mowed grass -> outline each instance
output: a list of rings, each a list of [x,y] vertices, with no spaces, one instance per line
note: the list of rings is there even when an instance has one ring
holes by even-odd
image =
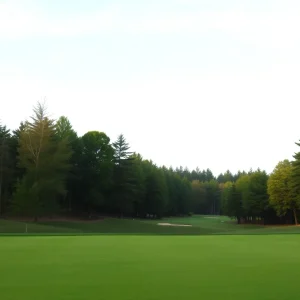
[[[168,300],[197,299],[213,300],[217,299],[230,300],[259,300],[287,300],[300,298],[298,284],[300,272],[300,235],[214,235],[192,236],[155,236],[117,235],[75,236],[30,236],[0,237],[0,297],[5,300],[50,299],[60,300],[64,299],[85,300],[93,299],[126,300]]]
[[[250,225],[238,225],[227,217],[219,216],[192,216],[194,217],[176,218],[168,218],[161,220],[117,219],[111,218],[107,218],[97,221],[82,221],[76,220],[70,221],[40,221],[39,223],[29,222],[18,222],[6,220],[0,220],[0,235],[81,235],[94,234],[139,235],[184,235],[239,234],[257,234],[300,233],[300,226],[272,226]],[[192,225],[190,227],[179,227],[159,226],[158,223],[166,223]]]

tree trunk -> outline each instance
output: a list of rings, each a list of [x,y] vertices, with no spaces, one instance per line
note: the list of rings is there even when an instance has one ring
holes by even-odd
[[[297,215],[296,210],[297,209],[293,208],[294,219],[295,221],[295,225],[298,225]]]

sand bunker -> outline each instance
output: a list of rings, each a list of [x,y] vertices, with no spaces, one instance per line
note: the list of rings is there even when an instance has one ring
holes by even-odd
[[[218,219],[220,217],[203,217],[205,218]]]
[[[184,227],[192,227],[192,225],[178,224],[164,223],[159,223],[156,225],[163,226],[169,226]]]

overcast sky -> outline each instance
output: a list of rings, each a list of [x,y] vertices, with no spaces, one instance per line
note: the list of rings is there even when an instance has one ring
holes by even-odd
[[[159,165],[210,168],[216,174],[230,169],[234,171],[259,167],[271,172],[279,160],[291,159],[294,152],[298,150],[294,143],[300,139],[300,33],[300,0],[293,0],[127,0],[111,1],[89,0],[0,0],[0,120],[11,129],[18,127],[20,121],[30,116],[33,105],[46,96],[49,110],[55,118],[61,115],[66,115],[80,135],[90,130],[104,131],[113,141],[119,133],[123,133],[134,150],[142,154],[144,158],[151,159]]]

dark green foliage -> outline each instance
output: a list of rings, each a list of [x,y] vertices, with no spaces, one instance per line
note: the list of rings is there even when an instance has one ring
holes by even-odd
[[[164,214],[168,199],[168,191],[166,183],[165,175],[161,169],[157,169],[154,165],[146,177],[146,186],[145,209],[145,213],[155,216],[159,218],[163,216]]]
[[[217,179],[218,182],[221,183],[230,182],[234,181],[234,176],[228,169],[224,174],[220,174]]]
[[[77,202],[76,203],[78,192],[77,188],[80,183],[80,179],[81,173],[79,167],[79,162],[81,158],[82,152],[82,142],[78,137],[71,124],[68,118],[64,116],[61,116],[56,123],[56,137],[58,141],[63,141],[67,142],[67,146],[71,154],[70,161],[70,169],[67,175],[66,182],[67,193],[61,198],[61,204],[62,210],[65,210],[71,212],[74,205],[76,206]]]
[[[239,222],[249,222],[254,223],[261,222],[270,208],[269,203],[269,198],[267,192],[267,186],[268,176],[265,171],[258,170],[256,171],[250,171],[249,173],[241,172],[231,179],[237,178],[237,180],[228,181],[221,185],[221,209],[222,213],[232,217],[239,217]],[[240,201],[236,201],[238,197]]]
[[[233,184],[232,182],[226,182],[221,184],[220,185],[220,193],[221,195],[220,200],[221,202],[220,207],[220,211],[221,215],[225,215],[229,216],[230,212],[229,211],[229,204],[231,188]]]
[[[192,212],[200,214],[200,213],[204,214],[204,213],[207,209],[207,194],[206,188],[204,184],[198,180],[193,180],[192,185]]]
[[[131,158],[132,152],[127,151],[131,148],[122,134],[121,134],[116,141],[112,145],[114,152],[114,158],[113,181],[114,181],[112,194],[112,198],[115,211],[121,216],[125,215],[123,214],[132,215],[134,212],[134,203],[133,199],[136,192],[138,183],[136,178],[137,176],[134,161],[134,157]]]
[[[192,183],[192,192],[191,190],[192,198],[192,203],[193,212],[199,214],[212,214],[212,215],[220,213],[221,205],[221,188],[218,182],[214,179],[208,181],[201,182],[198,180],[194,180]]]
[[[300,209],[300,152],[298,152],[292,157],[294,157],[294,161],[292,162],[292,166],[290,182],[291,188],[291,195],[290,195],[293,200],[293,203],[294,209]],[[300,143],[296,143],[297,146],[300,146]],[[297,221],[296,214],[293,215],[295,215],[296,223]]]
[[[4,212],[9,203],[12,190],[12,186],[14,178],[15,155],[13,149],[14,144],[9,130],[4,126],[0,124],[0,216]]]
[[[248,211],[250,211],[252,217],[262,217],[266,209],[268,208],[269,204],[269,199],[267,191],[267,188],[268,176],[265,171],[257,170],[250,175],[250,183],[249,187],[250,195],[250,200],[247,206]]]
[[[139,217],[144,215],[146,195],[147,190],[146,189],[146,174],[144,171],[143,167],[143,163],[144,163],[141,155],[137,154],[134,154],[130,156],[131,160],[132,186],[132,190],[130,202],[132,206],[132,215],[135,217]]]
[[[82,152],[78,162],[80,174],[80,194],[83,207],[89,213],[96,211],[103,207],[108,200],[110,189],[112,185],[113,167],[113,149],[110,143],[109,137],[103,132],[92,131],[87,133],[81,138]]]
[[[237,190],[235,182],[230,188],[228,198],[228,216],[231,217],[235,217],[237,220],[239,224],[241,221],[242,215],[243,217],[242,201],[240,192]]]
[[[117,139],[112,145],[114,150],[114,160],[116,165],[121,165],[123,161],[129,160],[130,156],[134,153],[127,151],[131,148],[130,147],[125,138],[123,134],[120,134]]]
[[[141,155],[130,151],[130,146],[122,133],[113,144],[104,132],[90,131],[79,137],[67,117],[63,116],[56,121],[49,119],[42,104],[38,104],[34,111],[34,115],[30,122],[21,122],[19,128],[11,133],[5,126],[0,126],[0,215],[9,211],[22,215],[35,216],[57,214],[85,215],[91,218],[104,214],[115,215],[121,217],[160,218],[166,216],[177,216],[195,214],[209,214],[214,215],[223,214],[235,218],[240,222],[257,223],[276,220],[275,206],[271,204],[267,189],[268,175],[262,170],[238,171],[235,175],[229,170],[215,177],[210,169],[199,169],[191,170],[182,166],[175,168],[155,165],[151,160],[144,160]],[[295,154],[292,166],[291,187],[284,210],[285,216],[293,213],[295,220],[300,201],[300,152]]]

